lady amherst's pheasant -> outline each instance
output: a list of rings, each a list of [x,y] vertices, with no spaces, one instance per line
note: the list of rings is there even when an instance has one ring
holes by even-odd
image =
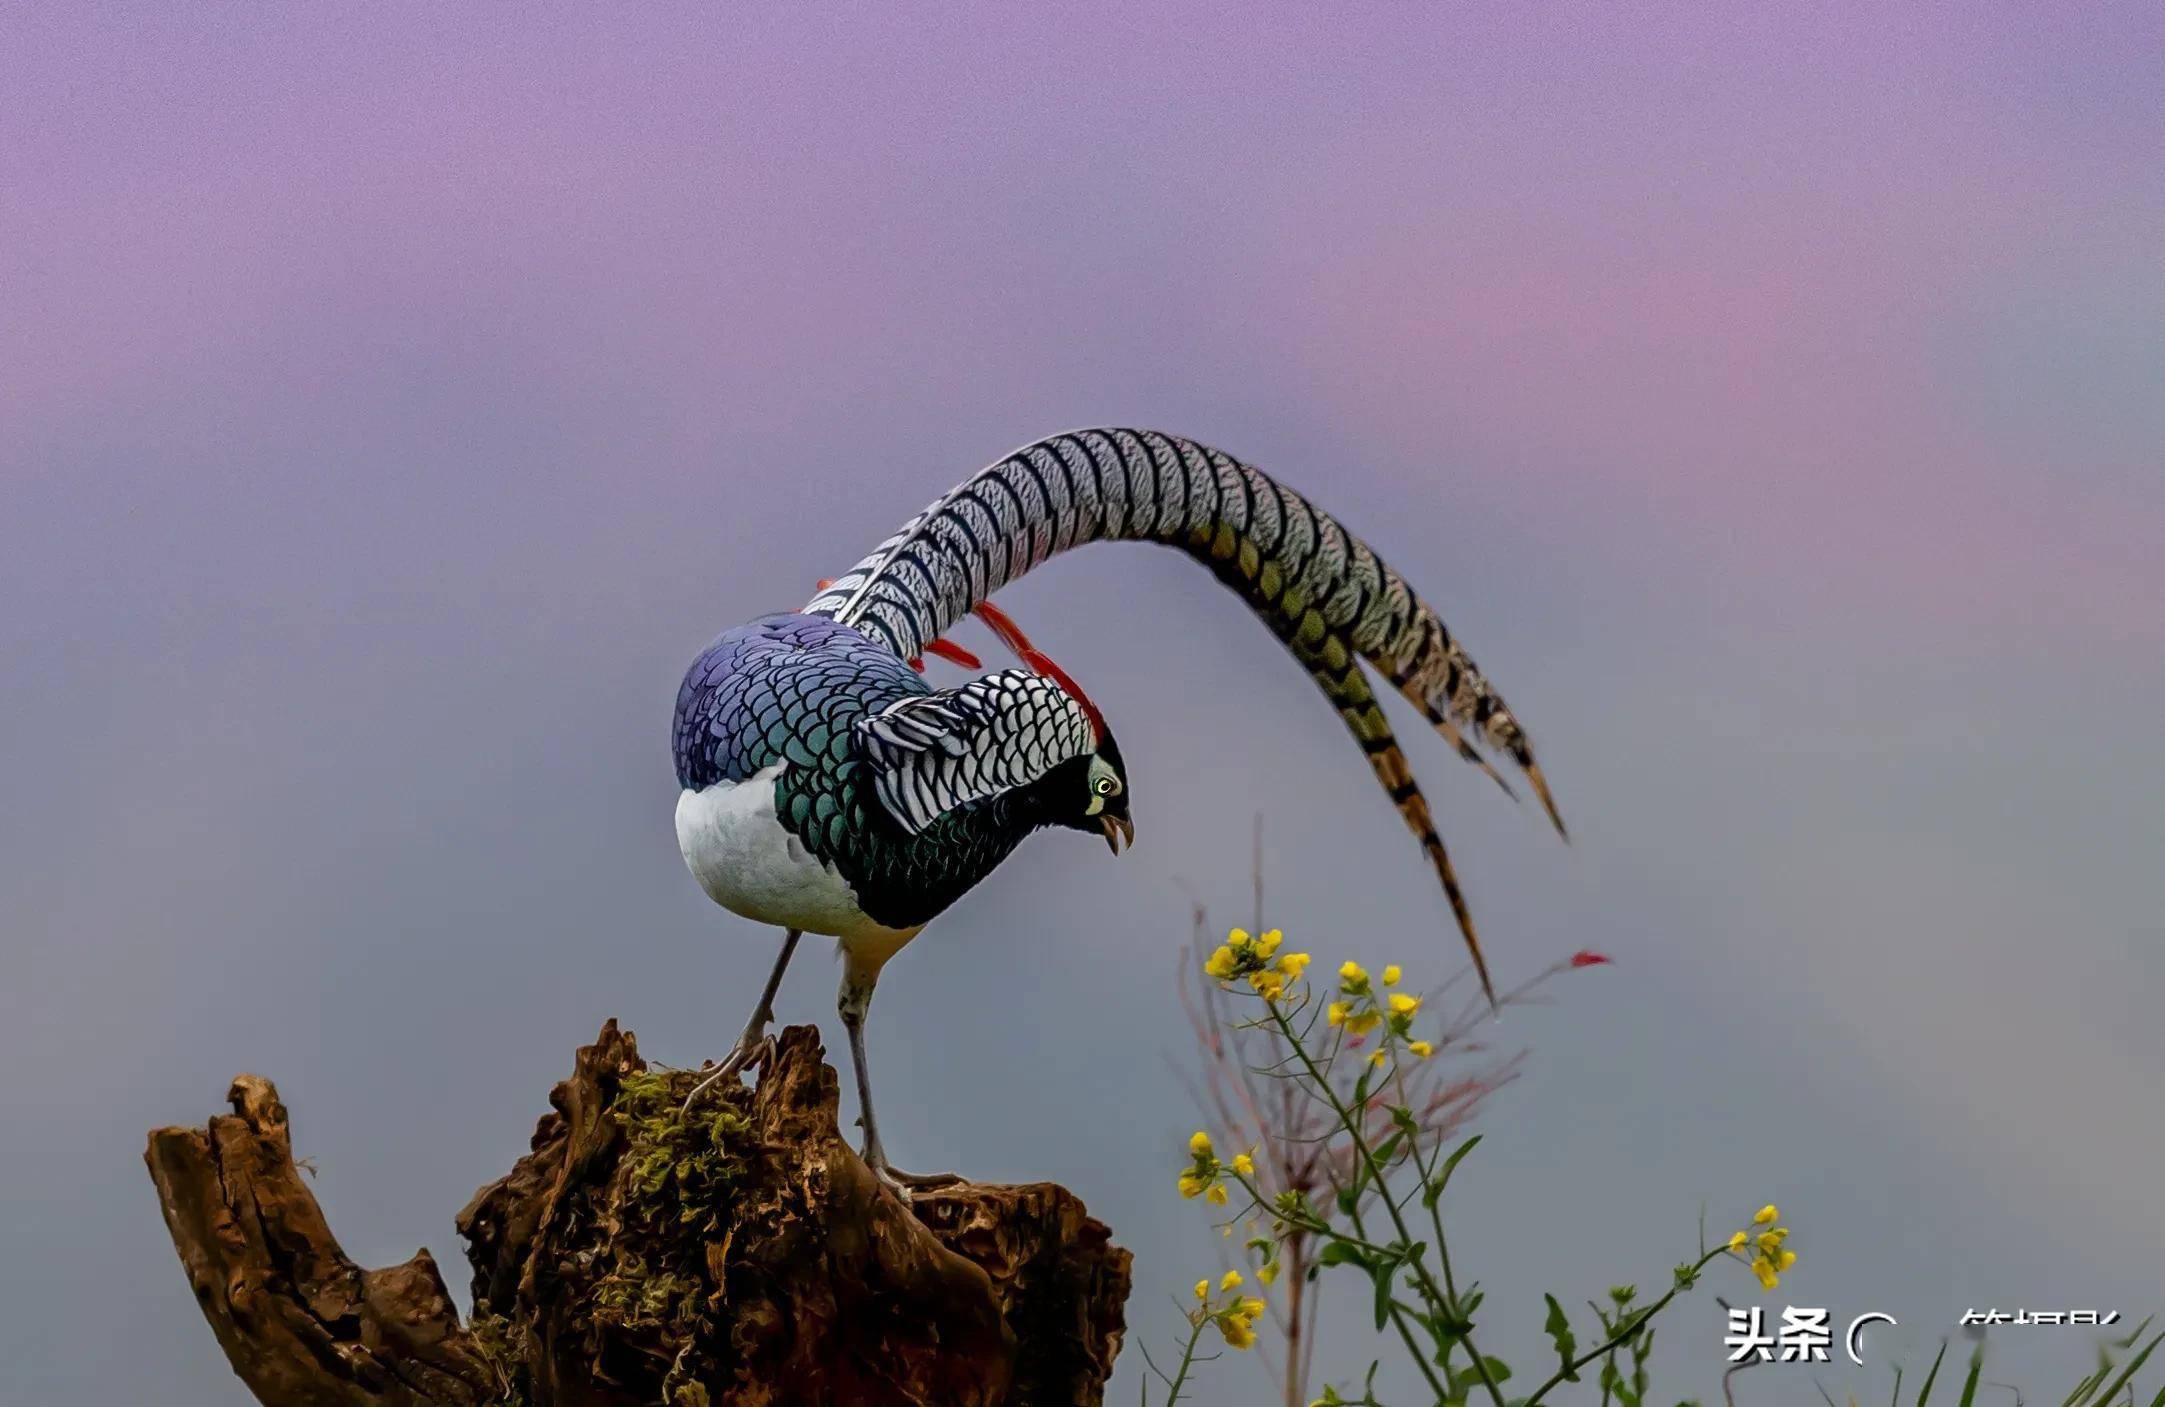
[[[1222,452],[1161,432],[1101,428],[1057,435],[1015,451],[943,496],[796,613],[764,617],[724,633],[691,664],[676,702],[677,832],[684,859],[709,896],[734,912],[787,930],[778,960],[737,1047],[700,1088],[739,1072],[762,1042],[774,995],[801,933],[835,936],[845,961],[839,1001],[859,1084],[867,1163],[892,1182],[869,1099],[863,1025],[881,966],[1033,832],[1048,825],[1101,833],[1115,853],[1132,837],[1127,776],[1110,729],[1080,688],[985,599],[1051,555],[1094,540],[1154,541],[1185,549],[1246,600],[1329,697],[1430,860],[1490,997],[1487,967],[1443,843],[1359,661],[1386,677],[1465,758],[1502,783],[1470,740],[1511,757],[1563,829],[1521,727],[1429,606],[1357,537],[1274,479]],[[1024,664],[950,689],[932,689],[919,675],[926,652],[977,665],[940,634],[974,610]]]

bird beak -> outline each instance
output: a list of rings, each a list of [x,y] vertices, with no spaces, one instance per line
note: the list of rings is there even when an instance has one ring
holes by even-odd
[[[1126,817],[1104,814],[1099,817],[1100,827],[1114,856],[1120,854],[1124,846],[1132,844],[1134,833],[1132,821]]]

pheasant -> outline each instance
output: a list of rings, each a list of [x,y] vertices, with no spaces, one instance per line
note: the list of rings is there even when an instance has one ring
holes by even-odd
[[[785,930],[779,955],[738,1043],[692,1095],[740,1072],[760,1050],[775,994],[803,933],[835,937],[844,963],[837,1007],[851,1046],[868,1166],[893,1187],[918,1182],[889,1165],[873,1110],[864,1030],[882,966],[1034,832],[1053,826],[1102,835],[1115,855],[1133,839],[1128,776],[1115,737],[1086,693],[986,598],[1054,554],[1093,540],[1152,541],[1183,549],[1244,598],[1333,703],[1434,869],[1490,1001],[1495,999],[1473,921],[1430,811],[1359,663],[1363,661],[1409,699],[1457,752],[1509,791],[1480,748],[1509,757],[1525,775],[1561,835],[1564,826],[1522,727],[1430,607],[1357,536],[1257,468],[1183,437],[1146,430],[1090,429],[1052,436],[1013,452],[945,494],[797,612],[765,616],[723,633],[691,664],[678,694],[674,731],[679,849],[708,896],[739,915]],[[1022,662],[951,688],[933,688],[921,675],[926,653],[980,667],[942,633],[974,612]]]

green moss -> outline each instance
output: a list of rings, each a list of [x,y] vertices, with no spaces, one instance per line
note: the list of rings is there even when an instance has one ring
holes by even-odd
[[[520,1333],[510,1321],[500,1315],[476,1314],[466,1324],[467,1335],[490,1369],[496,1385],[496,1395],[490,1401],[490,1407],[528,1407],[530,1400],[530,1377]]]
[[[744,1174],[743,1143],[748,1127],[738,1090],[703,1099],[689,1114],[682,1107],[693,1077],[682,1071],[648,1070],[625,1076],[612,1107],[626,1134],[626,1146],[611,1185],[605,1216],[616,1224],[603,1273],[593,1286],[587,1306],[597,1326],[656,1336],[674,1350],[696,1335],[717,1287],[709,1283],[706,1247],[725,1235]]]

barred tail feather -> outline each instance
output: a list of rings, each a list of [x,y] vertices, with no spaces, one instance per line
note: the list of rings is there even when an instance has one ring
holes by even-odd
[[[1364,659],[1415,705],[1453,748],[1509,790],[1479,748],[1507,755],[1522,771],[1560,832],[1564,826],[1522,727],[1432,608],[1361,540],[1298,494],[1234,457],[1181,437],[1146,430],[1092,429],[1057,435],[1026,446],[971,477],[927,508],[804,607],[879,637],[904,658],[916,657],[981,600],[1059,551],[1094,540],[1154,541],[1181,548],[1239,593],[1307,667],[1338,709],[1432,863],[1479,963],[1473,927],[1428,809],[1352,656]]]

